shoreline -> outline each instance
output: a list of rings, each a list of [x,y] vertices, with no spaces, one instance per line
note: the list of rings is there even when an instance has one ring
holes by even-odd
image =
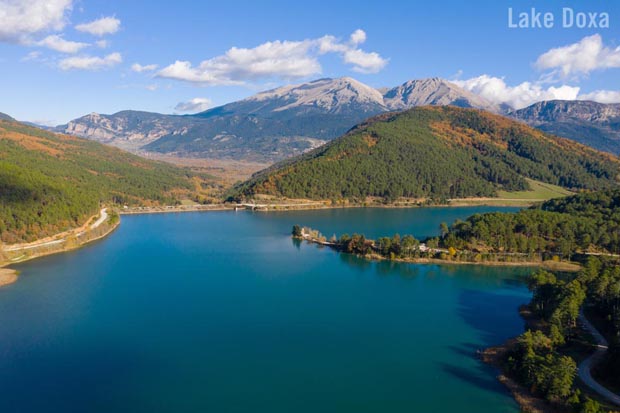
[[[293,238],[323,247],[327,247],[339,253],[353,255],[369,261],[383,261],[403,263],[418,264],[451,265],[473,265],[495,267],[517,267],[542,268],[555,271],[572,272],[576,272],[580,271],[582,267],[576,263],[568,262],[560,262],[548,260],[546,261],[482,261],[478,262],[472,261],[460,261],[426,257],[412,258],[391,258],[375,253],[364,255],[355,254],[341,250],[338,246],[330,242],[315,239],[306,235],[298,237],[293,236]]]
[[[312,210],[360,208],[406,209],[413,208],[458,208],[482,206],[511,207],[527,207],[543,200],[527,200],[526,204],[517,202],[499,205],[486,202],[502,201],[502,199],[490,199],[473,199],[471,203],[464,199],[446,204],[424,204],[420,202],[386,204],[382,203],[361,203],[338,205],[330,205],[325,201],[283,204],[225,204],[191,205],[144,207],[131,207],[118,210],[118,215],[134,215],[157,214],[193,212],[202,212],[233,211],[244,210],[262,212],[278,212]],[[120,225],[120,218],[101,234],[76,243],[73,239],[68,247],[68,234],[74,233],[87,227],[95,217],[91,217],[82,227],[24,244],[17,249],[12,245],[7,245],[5,250],[0,250],[5,256],[4,261],[0,261],[0,269],[15,264],[46,256],[74,250],[90,243],[106,237]],[[528,267],[541,267],[551,269],[556,269],[557,263],[547,262],[505,262],[497,261],[477,262],[445,260],[434,258],[391,259],[384,257],[364,257],[374,261],[383,260],[416,264],[455,265],[468,265]],[[569,263],[559,270],[570,271],[578,271],[577,266]],[[14,252],[23,252],[20,256],[15,256]],[[89,233],[82,231],[81,235]],[[37,249],[46,249],[38,252]],[[109,219],[102,223],[108,223]]]
[[[17,281],[18,277],[18,272],[15,270],[7,268],[0,268],[0,288],[4,286],[9,285]]]
[[[506,356],[517,344],[517,336],[508,339],[501,344],[492,346],[485,349],[480,353],[480,360],[498,370],[496,379],[506,387],[523,412],[534,413],[571,413],[573,410],[549,402],[541,397],[534,394],[526,387],[515,380],[507,370],[506,361]],[[591,342],[587,352],[576,353],[575,348],[562,350],[560,354],[573,358],[579,367],[575,380],[579,378],[579,382],[575,381],[575,388],[582,391],[584,395],[601,403],[602,411],[618,413],[617,404],[610,400],[594,389],[582,379],[582,369],[585,361],[592,358],[600,348]],[[527,304],[519,307],[519,314],[525,325],[525,330],[540,330],[539,324],[540,320],[535,317]],[[578,335],[582,336],[591,334],[587,329],[580,327]],[[586,317],[580,311],[580,317]]]
[[[88,238],[88,235],[96,231],[96,229],[101,227],[94,228],[91,233],[86,232],[82,233],[86,235],[86,239],[76,242],[72,240],[69,244],[67,238],[58,240],[59,242],[52,246],[48,246],[43,244],[38,246],[30,242],[26,248],[15,250],[4,250],[0,251],[6,255],[8,253],[16,253],[21,255],[12,258],[8,256],[4,261],[0,261],[0,277],[3,271],[12,271],[18,273],[14,270],[6,267],[39,258],[51,255],[72,251],[80,248],[84,246],[102,239],[109,235],[120,226],[120,218],[107,227],[103,232],[95,235],[91,238]],[[0,287],[5,286],[0,279]],[[103,224],[110,223],[108,218]],[[43,251],[37,251],[37,248],[43,248]]]
[[[119,215],[133,215],[156,214],[172,213],[191,212],[229,211],[235,211],[234,207],[231,207],[224,204],[204,205],[174,206],[148,207],[134,207],[125,209],[121,209],[118,211]]]
[[[516,338],[511,338],[502,344],[484,349],[480,355],[480,360],[484,363],[493,367],[499,372],[496,378],[500,383],[506,387],[522,412],[535,413],[560,413],[561,411],[555,408],[544,400],[534,395],[526,388],[507,375],[504,370],[503,359],[508,351],[515,345]]]
[[[475,265],[493,267],[521,267],[542,268],[559,271],[573,272],[577,272],[582,268],[577,264],[566,262],[542,261],[507,262],[499,261],[484,261],[480,262],[464,261],[455,261],[436,258],[395,258],[393,259],[377,255],[377,256],[372,255],[364,257],[372,261],[386,261],[403,263],[420,264],[451,265]]]
[[[521,208],[527,208],[545,200],[528,200],[511,202],[498,199],[499,203],[494,203],[495,199],[491,199],[484,201],[473,201],[469,202],[465,199],[463,200],[456,200],[447,204],[398,203],[386,204],[381,203],[332,205],[325,204],[326,201],[318,201],[310,203],[288,204],[258,204],[254,207],[249,207],[232,204],[191,205],[171,206],[145,207],[133,207],[119,210],[119,215],[134,215],[191,212],[228,211],[249,210],[260,212],[273,212],[340,209],[362,208],[401,209],[430,208],[455,208],[478,207]]]

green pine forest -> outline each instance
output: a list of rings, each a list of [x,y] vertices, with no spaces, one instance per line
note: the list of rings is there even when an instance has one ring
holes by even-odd
[[[16,122],[2,120],[0,124],[0,242],[11,243],[30,241],[79,226],[99,210],[100,204],[113,205],[144,205],[173,204],[209,186],[209,177],[163,163],[150,161],[128,153],[88,140],[51,133]]]
[[[457,249],[481,251],[495,253],[515,253],[548,258],[555,256],[569,260],[575,252],[620,253],[620,189],[579,194],[564,198],[549,200],[540,205],[514,213],[498,213],[476,214],[463,221],[456,221],[441,239],[440,245]]]
[[[393,201],[400,197],[433,199],[437,200],[470,197],[495,197],[498,191],[520,191],[530,189],[526,178],[575,190],[592,190],[614,188],[618,183],[620,161],[616,158],[568,140],[551,136],[503,117],[477,110],[452,107],[420,107],[405,112],[380,115],[358,126],[345,135],[324,146],[299,157],[275,165],[230,191],[231,199],[250,198],[259,194],[290,198],[362,200],[367,197],[378,197]]]

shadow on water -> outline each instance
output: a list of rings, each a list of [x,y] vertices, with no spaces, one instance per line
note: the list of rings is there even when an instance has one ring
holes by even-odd
[[[421,267],[419,265],[415,265],[390,261],[380,261],[376,263],[376,271],[378,275],[383,276],[388,276],[396,274],[401,277],[406,279],[415,277],[419,275],[421,271]]]
[[[340,252],[338,252],[340,260],[352,268],[356,269],[361,272],[366,271],[374,267],[377,275],[383,277],[392,276],[396,275],[406,279],[413,278],[419,275],[422,271],[421,266],[413,264],[401,263],[387,260],[375,261],[371,260],[351,254]]]
[[[524,324],[518,313],[518,308],[523,304],[527,303],[528,299],[525,295],[517,294],[495,293],[487,291],[465,289],[460,293],[458,311],[460,316],[467,324],[475,329],[480,337],[482,346],[487,347],[499,344],[514,335],[515,329],[518,326],[522,328]]]
[[[477,351],[481,350],[480,345],[473,343],[461,343],[457,345],[449,346],[448,347],[451,351],[461,356],[468,358],[477,358]]]
[[[451,364],[443,363],[439,363],[440,368],[458,379],[475,386],[486,391],[496,392],[502,389],[501,385],[495,378],[493,369],[481,363],[476,369],[460,367]]]
[[[462,291],[459,297],[459,306],[458,311],[461,318],[478,333],[481,343],[460,343],[449,347],[450,350],[462,357],[475,360],[475,368],[466,368],[444,363],[438,364],[442,370],[463,381],[485,390],[499,391],[503,388],[495,378],[496,372],[494,368],[482,362],[478,357],[478,352],[491,346],[500,344],[509,338],[515,335],[515,329],[519,326],[523,327],[524,323],[518,314],[518,307],[528,301],[527,296],[519,294],[515,295],[485,291],[467,289]],[[516,288],[522,288],[522,284],[516,280],[503,280],[509,289]]]
[[[358,257],[352,254],[342,253],[338,253],[340,260],[360,272],[366,271],[372,267],[373,263],[367,259]]]

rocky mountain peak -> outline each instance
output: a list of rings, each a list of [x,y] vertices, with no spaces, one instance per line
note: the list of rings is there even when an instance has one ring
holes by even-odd
[[[384,95],[384,101],[386,106],[392,110],[401,110],[418,106],[434,105],[439,106],[451,105],[468,108],[475,108],[484,109],[493,112],[501,112],[501,108],[485,99],[466,90],[444,79],[435,77],[426,79],[412,80],[406,82],[401,85],[387,91]]]

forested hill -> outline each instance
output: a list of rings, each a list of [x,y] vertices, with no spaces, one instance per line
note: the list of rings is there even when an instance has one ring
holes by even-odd
[[[569,258],[576,252],[594,251],[614,254],[620,252],[620,189],[615,189],[588,193],[583,193],[560,199],[549,200],[539,206],[513,213],[489,213],[473,215],[466,220],[455,222],[441,240],[442,245],[463,250],[476,250],[480,251],[538,255],[545,254],[549,257],[554,255]]]
[[[177,199],[187,196],[200,186],[203,177],[196,176],[189,171],[166,164],[143,159],[114,148],[80,138],[54,134],[13,121],[0,120],[0,241],[8,243],[27,241],[46,236],[80,225],[99,210],[100,203],[113,204],[145,204],[174,203]]]
[[[353,129],[349,133],[322,147],[290,161],[285,161],[255,175],[252,179],[236,188],[233,197],[247,197],[263,194],[293,198],[326,199],[359,199],[370,196],[392,199],[403,197],[459,198],[477,196],[495,196],[498,190],[516,191],[529,189],[527,178],[572,189],[605,189],[618,187],[620,159],[566,139],[551,136],[517,122],[479,110],[450,107],[420,107],[405,112],[380,115]]]

